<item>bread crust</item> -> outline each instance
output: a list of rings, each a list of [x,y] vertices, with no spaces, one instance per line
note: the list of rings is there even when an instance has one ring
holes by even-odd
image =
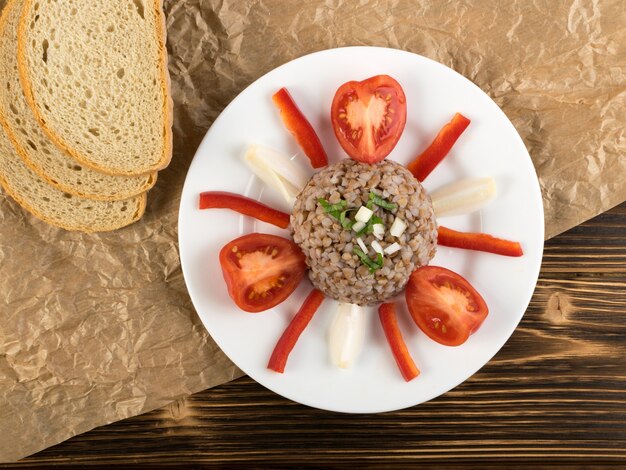
[[[46,182],[64,192],[87,199],[106,201],[122,200],[136,196],[151,189],[156,183],[158,174],[156,172],[146,175],[140,175],[146,177],[146,182],[134,191],[120,192],[109,196],[91,193],[78,190],[75,185],[68,185],[61,181],[56,180],[49,176],[42,167],[38,165],[30,158],[29,154],[19,141],[13,128],[6,117],[6,110],[0,104],[0,125],[4,130],[18,155],[30,169]],[[7,25],[9,15],[15,7],[19,7],[20,0],[8,0],[6,5],[0,16],[0,37],[2,36]],[[68,161],[79,163],[68,155],[67,155]],[[114,177],[125,178],[124,176],[119,176],[115,175]],[[111,179],[112,175],[105,175]]]
[[[173,133],[172,129],[173,123],[173,108],[174,104],[171,94],[171,78],[169,73],[167,47],[167,35],[166,20],[163,8],[163,0],[154,0],[155,14],[157,18],[157,38],[159,44],[161,59],[159,63],[162,79],[162,91],[164,95],[163,111],[165,119],[164,138],[164,168],[168,166],[171,161],[173,150]]]
[[[62,224],[50,218],[29,204],[17,193],[0,172],[0,185],[7,194],[19,205],[30,214],[48,224],[70,231],[77,231],[87,233],[98,233],[116,230],[130,225],[140,220],[145,212],[147,201],[147,193],[129,199],[137,199],[138,205],[135,213],[130,221],[124,221],[117,225],[113,225],[98,229],[79,224],[75,225],[69,224]]]
[[[123,200],[129,199],[135,202],[136,209],[131,219],[124,220],[120,219],[120,223],[98,228],[79,223],[75,224],[69,223],[65,224],[51,218],[39,210],[28,203],[6,178],[4,174],[0,170],[0,187],[19,205],[30,214],[48,224],[70,231],[77,231],[89,233],[112,231],[132,224],[139,220],[145,212],[147,204],[147,192],[127,198],[119,198]],[[0,31],[2,31],[6,23],[10,10],[14,5],[17,0],[9,0],[5,7],[0,13]],[[16,143],[6,131],[6,127],[3,124],[0,128],[0,132],[4,132],[9,142],[15,147]],[[19,159],[28,169],[32,171],[29,165],[23,159]],[[0,113],[0,125],[4,120]],[[40,176],[33,171],[35,178]],[[45,182],[47,183],[45,179],[41,178]]]
[[[32,83],[29,77],[25,47],[25,41],[27,26],[27,18],[34,0],[24,0],[18,28],[18,53],[17,57],[20,80],[27,101],[41,127],[53,143],[80,163],[95,170],[109,175],[134,176],[150,173],[161,170],[167,167],[171,161],[173,149],[172,136],[173,110],[173,102],[171,98],[171,85],[168,67],[168,61],[166,45],[166,38],[165,15],[163,11],[163,0],[152,0],[154,10],[156,17],[156,38],[160,57],[159,64],[159,69],[161,77],[161,88],[163,95],[163,119],[164,123],[163,136],[164,140],[162,154],[160,160],[154,165],[133,171],[115,170],[99,165],[92,161],[70,146],[66,141],[51,130],[43,118],[35,101],[32,89]]]

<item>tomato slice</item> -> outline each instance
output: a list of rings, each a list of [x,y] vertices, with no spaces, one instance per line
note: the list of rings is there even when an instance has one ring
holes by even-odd
[[[406,98],[403,90],[399,83],[391,77],[386,75],[378,75],[360,82],[352,81],[343,84],[337,91],[332,102],[331,117],[334,132],[341,146],[352,159],[367,163],[374,163],[383,160],[395,147],[404,129],[406,121]]]
[[[236,239],[224,246],[220,252],[219,258],[224,278],[226,282],[229,294],[240,309],[253,313],[259,312],[272,308],[286,299],[295,289],[302,279],[306,270],[305,257],[298,246],[290,240],[277,236],[266,234],[253,233]]]
[[[411,276],[406,288],[405,295],[409,311],[415,322],[422,331],[432,339],[438,343],[450,346],[457,346],[464,343],[472,333],[478,329],[488,315],[488,308],[482,296],[461,276],[445,268],[432,266],[426,266],[418,269]]]

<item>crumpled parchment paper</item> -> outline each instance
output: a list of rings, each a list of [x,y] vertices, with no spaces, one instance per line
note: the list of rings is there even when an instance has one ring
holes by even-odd
[[[626,200],[626,31],[621,0],[530,2],[524,0],[447,2],[431,1],[311,1],[165,0],[174,108],[174,156],[171,166],[159,175],[157,186],[150,193],[147,214],[138,224],[113,233],[88,236],[52,228],[26,214],[2,192],[0,201],[0,461],[15,460],[90,429],[159,407],[180,397],[231,380],[241,374],[213,343],[195,314],[184,285],[177,250],[177,212],[184,176],[202,136],[219,113],[243,88],[274,67],[306,53],[339,46],[370,45],[400,48],[438,60],[473,80],[500,105],[522,135],[537,169],[544,198],[546,234],[549,238]]]

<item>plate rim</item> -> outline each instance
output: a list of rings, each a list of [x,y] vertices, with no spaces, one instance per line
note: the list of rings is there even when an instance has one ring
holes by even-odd
[[[276,394],[289,400],[313,408],[328,411],[349,414],[358,414],[381,413],[396,411],[419,405],[430,401],[451,391],[469,379],[490,362],[509,340],[518,327],[527,311],[539,279],[545,245],[545,214],[540,184],[536,168],[525,144],[519,133],[504,111],[490,96],[471,80],[450,67],[435,60],[416,53],[396,48],[376,46],[345,46],[319,50],[296,57],[262,74],[245,87],[223,108],[207,130],[196,150],[187,171],[181,192],[181,198],[178,210],[177,232],[179,256],[185,287],[194,308],[195,312],[204,328],[225,356],[243,372],[260,385]],[[467,85],[472,87],[484,95],[501,116],[506,126],[511,128],[515,138],[527,157],[526,163],[532,172],[532,179],[534,204],[538,210],[542,222],[537,229],[536,235],[541,242],[537,249],[541,254],[532,274],[533,286],[527,299],[524,303],[523,311],[502,343],[483,363],[474,368],[468,369],[469,375],[456,382],[445,391],[440,393],[435,393],[423,400],[406,405],[387,407],[383,406],[372,407],[367,410],[349,410],[337,408],[330,406],[321,406],[290,396],[291,394],[277,391],[271,384],[264,383],[254,372],[247,371],[225,352],[218,338],[214,337],[201,316],[188,284],[187,273],[189,268],[185,268],[184,246],[181,242],[183,205],[185,201],[183,195],[195,161],[200,151],[210,137],[211,131],[224,117],[229,109],[235,105],[239,98],[263,78],[295,63],[309,59],[313,56],[347,52],[351,50],[376,50],[398,54],[402,54],[416,57],[457,76]]]

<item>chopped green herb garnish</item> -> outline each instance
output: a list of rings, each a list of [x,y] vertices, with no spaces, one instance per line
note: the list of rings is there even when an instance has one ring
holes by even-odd
[[[376,224],[383,224],[383,220],[379,217],[374,215],[370,219],[366,224],[364,228],[357,232],[357,236],[360,236],[365,234],[369,234],[373,233],[373,226]]]
[[[328,201],[322,198],[318,198],[318,203],[324,208],[325,212],[329,214],[335,218],[339,220],[342,212],[347,205],[347,201],[341,199],[338,203],[334,204],[329,203]]]
[[[355,222],[348,218],[347,214],[352,211],[356,211],[358,209],[353,208],[351,209],[347,209],[341,212],[339,218],[339,220],[341,224],[344,229],[351,229]]]
[[[338,211],[342,211],[347,205],[347,201],[341,199],[338,203],[332,204],[326,200],[322,198],[319,198],[318,201],[320,203],[327,213]]]
[[[370,272],[373,273],[379,269],[383,267],[383,256],[379,253],[376,261],[372,260],[362,249],[357,246],[353,247],[353,252],[358,256],[362,263],[368,267]]]
[[[375,193],[370,191],[369,196],[369,200],[368,205],[371,203],[384,209],[389,210],[394,210],[397,208],[397,204],[388,201]]]
[[[368,234],[373,233],[373,226],[377,224],[383,224],[383,219],[377,216],[372,216],[366,227],[367,232]]]

